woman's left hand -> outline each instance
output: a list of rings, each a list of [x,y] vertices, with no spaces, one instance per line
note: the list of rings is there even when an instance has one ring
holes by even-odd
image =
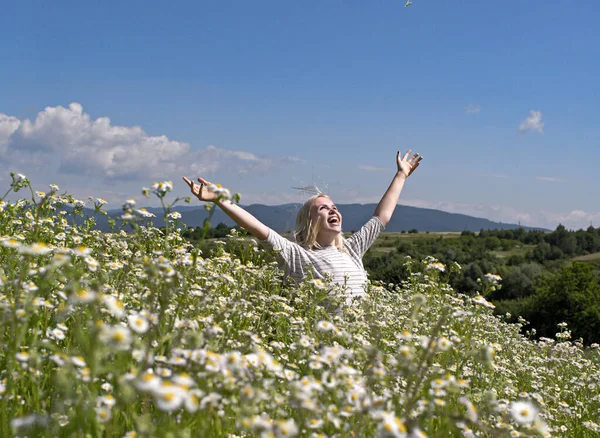
[[[423,157],[416,153],[411,157],[409,158],[412,151],[408,150],[401,159],[400,151],[398,151],[397,156],[397,162],[398,172],[400,172],[406,177],[410,176],[419,165]]]

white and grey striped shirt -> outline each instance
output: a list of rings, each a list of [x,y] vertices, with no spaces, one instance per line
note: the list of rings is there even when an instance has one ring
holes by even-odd
[[[345,287],[348,298],[365,294],[365,285],[367,277],[362,261],[362,257],[384,229],[384,225],[378,217],[373,216],[360,230],[344,241],[347,253],[339,251],[335,246],[331,246],[315,250],[307,249],[286,239],[273,230],[269,230],[267,241],[274,249],[278,251],[284,262],[286,274],[298,281],[302,281],[310,269],[313,273],[315,278],[326,280],[326,276],[330,275],[333,282]]]

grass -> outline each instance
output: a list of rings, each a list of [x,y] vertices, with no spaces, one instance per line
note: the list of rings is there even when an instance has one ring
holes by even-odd
[[[596,253],[588,254],[576,257],[575,257],[571,260],[576,261],[591,261],[600,260],[600,252],[598,252]]]
[[[523,245],[504,251],[491,251],[495,256],[501,258],[507,258],[512,256],[519,255],[523,256],[529,251],[534,249],[537,245]]]

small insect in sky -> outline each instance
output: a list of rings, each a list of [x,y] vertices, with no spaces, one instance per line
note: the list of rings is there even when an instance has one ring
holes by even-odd
[[[408,0],[407,1],[405,5],[405,7],[407,7],[413,4],[412,1]]]

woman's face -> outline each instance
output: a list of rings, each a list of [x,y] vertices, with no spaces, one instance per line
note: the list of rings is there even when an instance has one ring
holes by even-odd
[[[313,203],[311,210],[311,218],[314,224],[320,218],[322,222],[322,225],[319,233],[325,232],[330,233],[340,233],[342,228],[342,215],[340,214],[332,200],[326,197],[318,197]]]

